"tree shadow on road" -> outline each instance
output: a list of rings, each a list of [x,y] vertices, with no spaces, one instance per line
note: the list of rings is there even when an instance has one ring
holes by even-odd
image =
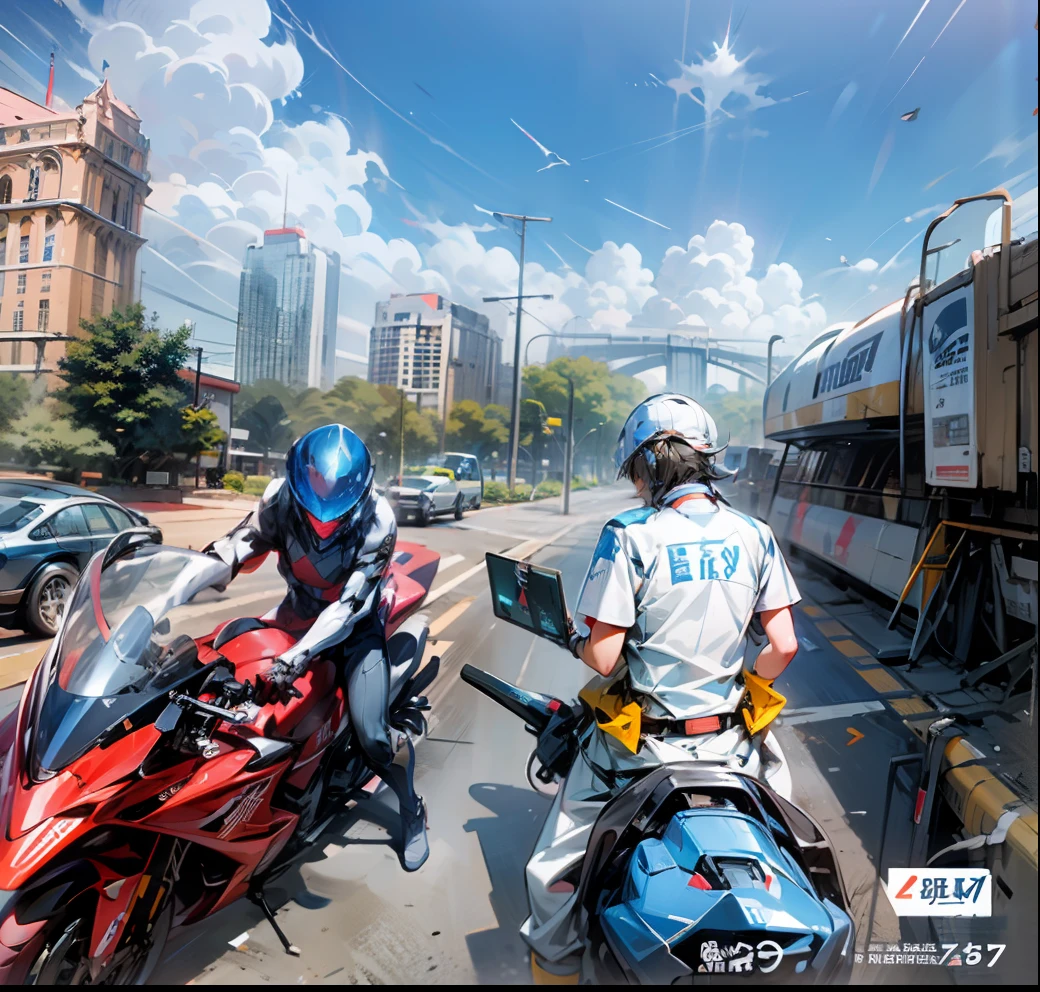
[[[533,850],[550,804],[549,800],[530,789],[491,783],[478,783],[469,788],[470,796],[490,811],[491,816],[471,819],[464,824],[464,829],[477,835],[491,885],[489,900],[499,927],[475,932],[467,935],[467,944],[478,980],[482,984],[530,984],[530,969],[527,948],[518,931],[528,912],[524,867]]]

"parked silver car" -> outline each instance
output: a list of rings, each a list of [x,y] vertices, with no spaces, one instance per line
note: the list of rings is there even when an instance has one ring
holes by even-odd
[[[400,485],[390,485],[386,491],[386,495],[394,509],[399,523],[415,523],[425,527],[438,515],[452,513],[456,520],[461,520],[466,506],[466,497],[454,479],[439,475],[403,476]]]
[[[70,484],[28,478],[24,479],[0,479],[0,627],[30,630],[46,637],[56,632],[68,596],[81,570],[93,553],[105,547],[117,533],[128,528],[148,524],[147,518],[104,497]]]

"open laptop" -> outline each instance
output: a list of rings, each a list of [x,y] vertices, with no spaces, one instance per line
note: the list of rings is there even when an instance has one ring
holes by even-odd
[[[487,552],[486,559],[494,615],[562,646],[566,646],[568,639],[568,615],[561,573],[557,570]]]

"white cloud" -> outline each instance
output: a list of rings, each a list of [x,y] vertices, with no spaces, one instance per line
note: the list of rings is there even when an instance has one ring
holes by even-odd
[[[1021,138],[1016,137],[1020,132],[1016,132],[1002,139],[979,161],[978,166],[989,160],[999,159],[1003,165],[1007,165],[1019,158],[1023,153],[1036,148],[1036,133],[1027,133]]]
[[[143,233],[172,266],[153,258],[146,280],[192,299],[199,286],[236,309],[242,258],[267,228],[282,226],[283,210],[318,245],[341,255],[340,335],[346,351],[361,348],[376,302],[394,293],[436,292],[487,314],[509,344],[513,322],[503,305],[482,303],[483,296],[516,294],[518,263],[513,247],[485,246],[481,238],[499,228],[428,217],[405,201],[414,218],[415,237],[386,240],[373,232],[373,188],[394,180],[380,155],[358,148],[347,120],[310,104],[314,118],[293,124],[279,119],[279,105],[298,96],[305,68],[290,31],[283,43],[268,43],[272,13],[265,0],[169,0],[160,5],[140,0],[106,0],[102,16],[71,5],[91,34],[88,57],[96,72],[105,60],[115,93],[140,115],[151,141],[152,188]],[[802,297],[802,278],[789,263],[771,264],[762,276],[753,275],[754,240],[741,224],[717,220],[704,232],[668,249],[655,269],[633,244],[608,241],[589,253],[581,269],[527,262],[524,293],[551,294],[552,300],[527,300],[524,338],[558,327],[579,316],[595,329],[703,327],[733,338],[770,326],[789,337],[810,336],[826,323],[822,306]],[[773,102],[757,92],[764,82],[734,60],[726,43],[701,69],[715,109],[735,93],[754,107]],[[200,335],[234,338],[229,321],[208,326],[200,314]],[[164,318],[182,319],[181,307],[148,297]]]
[[[728,101],[733,102],[732,98],[740,98],[745,108],[751,111],[774,104],[775,100],[758,91],[772,81],[764,75],[749,72],[746,67],[751,55],[739,60],[730,47],[730,40],[728,32],[721,45],[713,44],[714,52],[711,57],[686,64],[679,62],[681,77],[667,81],[667,85],[679,96],[685,94],[704,107],[706,120],[712,120],[718,113],[733,116],[723,105]],[[693,92],[696,88],[700,90],[703,98],[698,99]]]

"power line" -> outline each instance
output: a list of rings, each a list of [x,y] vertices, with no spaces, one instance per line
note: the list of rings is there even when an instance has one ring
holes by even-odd
[[[158,287],[153,284],[143,282],[143,285],[150,290],[191,308],[199,312],[204,313],[213,317],[233,324],[237,326],[237,319],[230,318]]]

